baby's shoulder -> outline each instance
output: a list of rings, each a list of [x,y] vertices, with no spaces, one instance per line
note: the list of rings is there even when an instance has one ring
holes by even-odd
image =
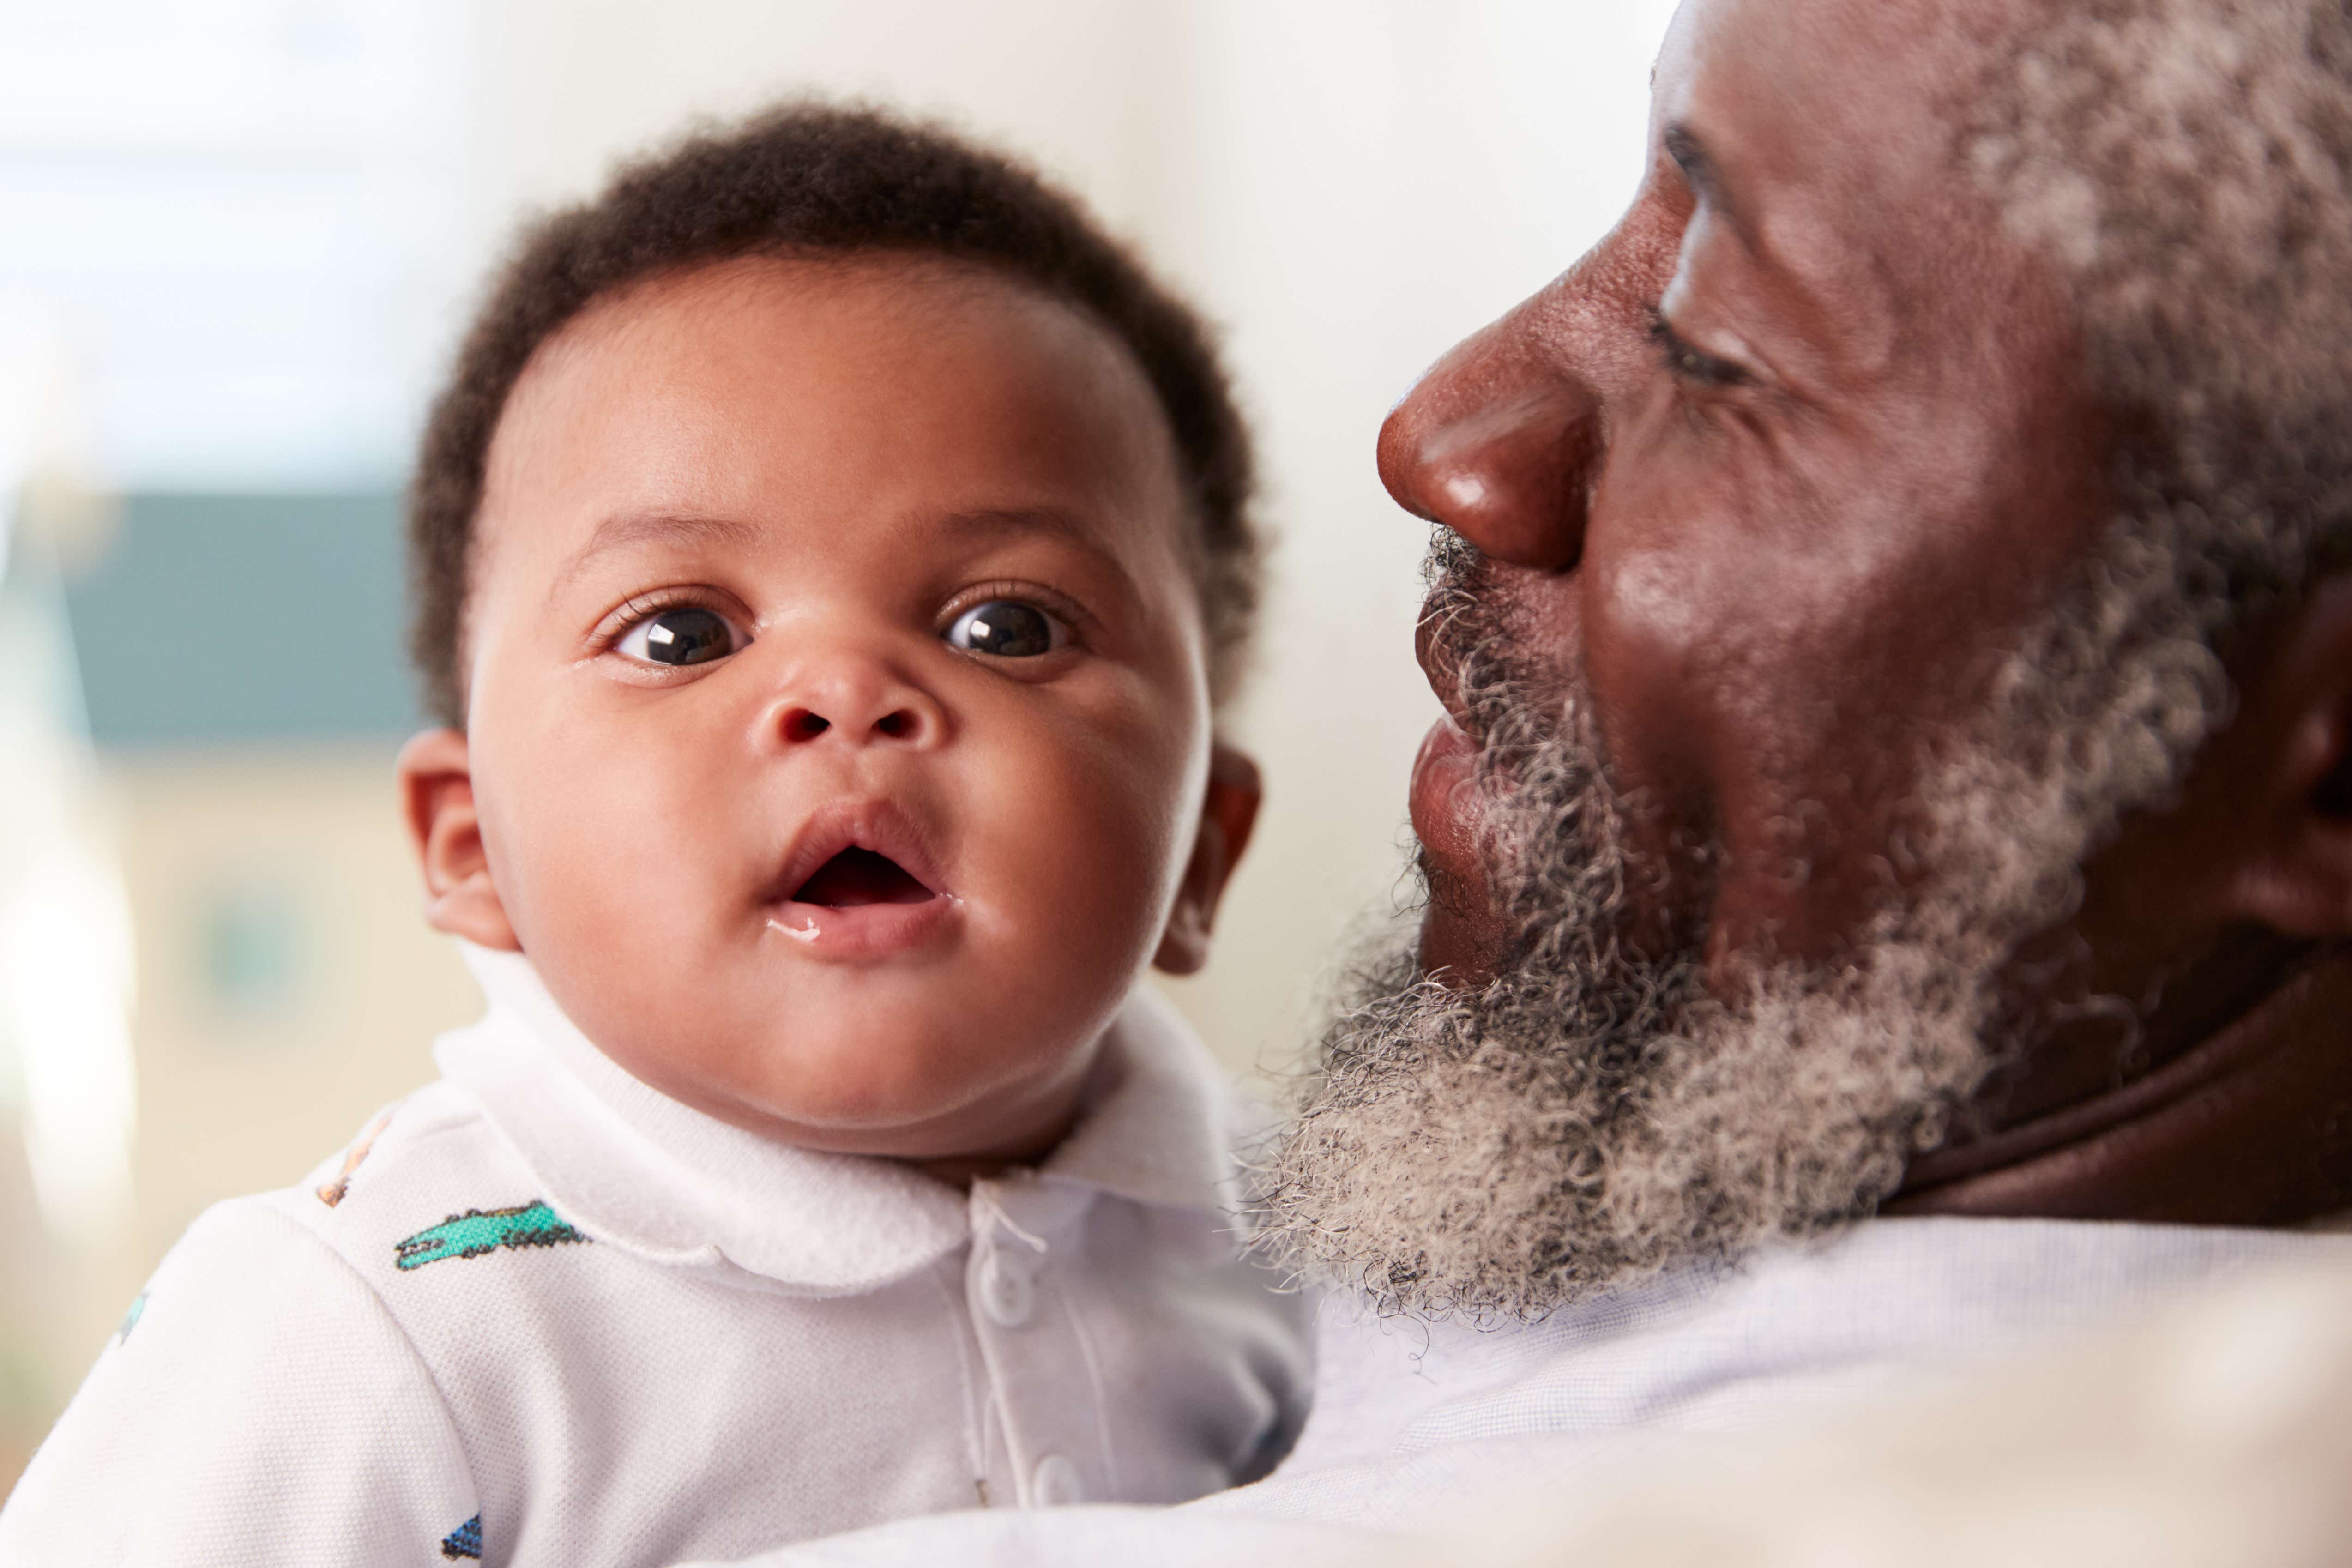
[[[584,1239],[541,1199],[530,1171],[465,1089],[443,1079],[418,1090],[371,1118],[344,1149],[325,1160],[297,1185],[251,1200],[278,1212],[317,1237],[379,1290],[427,1267],[516,1247],[548,1247]]]

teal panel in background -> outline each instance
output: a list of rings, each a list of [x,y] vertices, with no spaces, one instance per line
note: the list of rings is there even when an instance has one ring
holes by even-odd
[[[422,721],[404,652],[404,607],[399,499],[394,494],[139,494],[127,499],[120,534],[105,560],[68,582],[67,600],[92,737],[101,748],[133,750],[327,739],[399,738]]]

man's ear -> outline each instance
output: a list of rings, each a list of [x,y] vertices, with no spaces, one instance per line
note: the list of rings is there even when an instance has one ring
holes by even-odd
[[[2263,924],[2293,937],[2315,939],[2352,935],[2352,574],[2336,574],[2317,581],[2270,637],[2276,639],[2242,685],[2242,712],[2215,747],[2233,756],[2242,843],[2221,893],[2225,914]]]
[[[520,946],[491,880],[474,797],[466,736],[456,729],[439,728],[420,732],[403,746],[395,763],[404,810],[425,881],[426,919],[436,929],[495,950],[520,951]]]
[[[1249,755],[1221,742],[1213,744],[1201,820],[1186,872],[1153,962],[1159,970],[1176,976],[1194,973],[1205,964],[1215,912],[1230,876],[1247,847],[1263,795],[1259,770]]]

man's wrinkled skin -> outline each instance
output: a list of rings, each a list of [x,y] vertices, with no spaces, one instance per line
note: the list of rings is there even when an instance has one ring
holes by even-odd
[[[2037,0],[1975,6],[1964,26],[1874,0],[1713,0],[1685,6],[1656,69],[1650,171],[1622,226],[1570,272],[1442,359],[1390,418],[1379,446],[1382,479],[1408,510],[1452,528],[1486,557],[1486,592],[1522,646],[1582,689],[1624,799],[1642,876],[1630,889],[1636,942],[1699,944],[1721,985],[1758,961],[1831,962],[1906,884],[1906,816],[1920,757],[1983,708],[1994,672],[2112,521],[2105,431],[2053,264],[2004,234],[1989,201],[1955,174],[1951,103]],[[2225,650],[2237,705],[2170,802],[2136,817],[2087,865],[2074,913],[2023,946],[2004,979],[2019,1029],[1971,1133],[1916,1162],[1896,1209],[2291,1224],[2352,1205],[2352,1057],[2336,1038],[2349,984],[2333,949],[2352,929],[2352,816],[2345,808],[2352,692],[2352,586],[2336,577],[2253,622]],[[1441,725],[1416,767],[1412,806],[1433,889],[1421,950],[1427,967],[1472,981],[1507,962],[1511,942],[1466,805],[1474,742]],[[1424,627],[1423,666],[1459,718],[1445,625]]]

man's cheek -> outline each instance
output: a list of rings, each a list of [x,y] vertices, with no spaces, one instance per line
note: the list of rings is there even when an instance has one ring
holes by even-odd
[[[1613,781],[1622,795],[1680,822],[1704,822],[1713,784],[1706,766],[1713,735],[1726,718],[1714,705],[1710,668],[1736,645],[1744,629],[1738,606],[1726,603],[1715,585],[1716,565],[1704,552],[1645,547],[1593,561],[1584,626],[1583,688],[1592,726],[1610,757]]]

